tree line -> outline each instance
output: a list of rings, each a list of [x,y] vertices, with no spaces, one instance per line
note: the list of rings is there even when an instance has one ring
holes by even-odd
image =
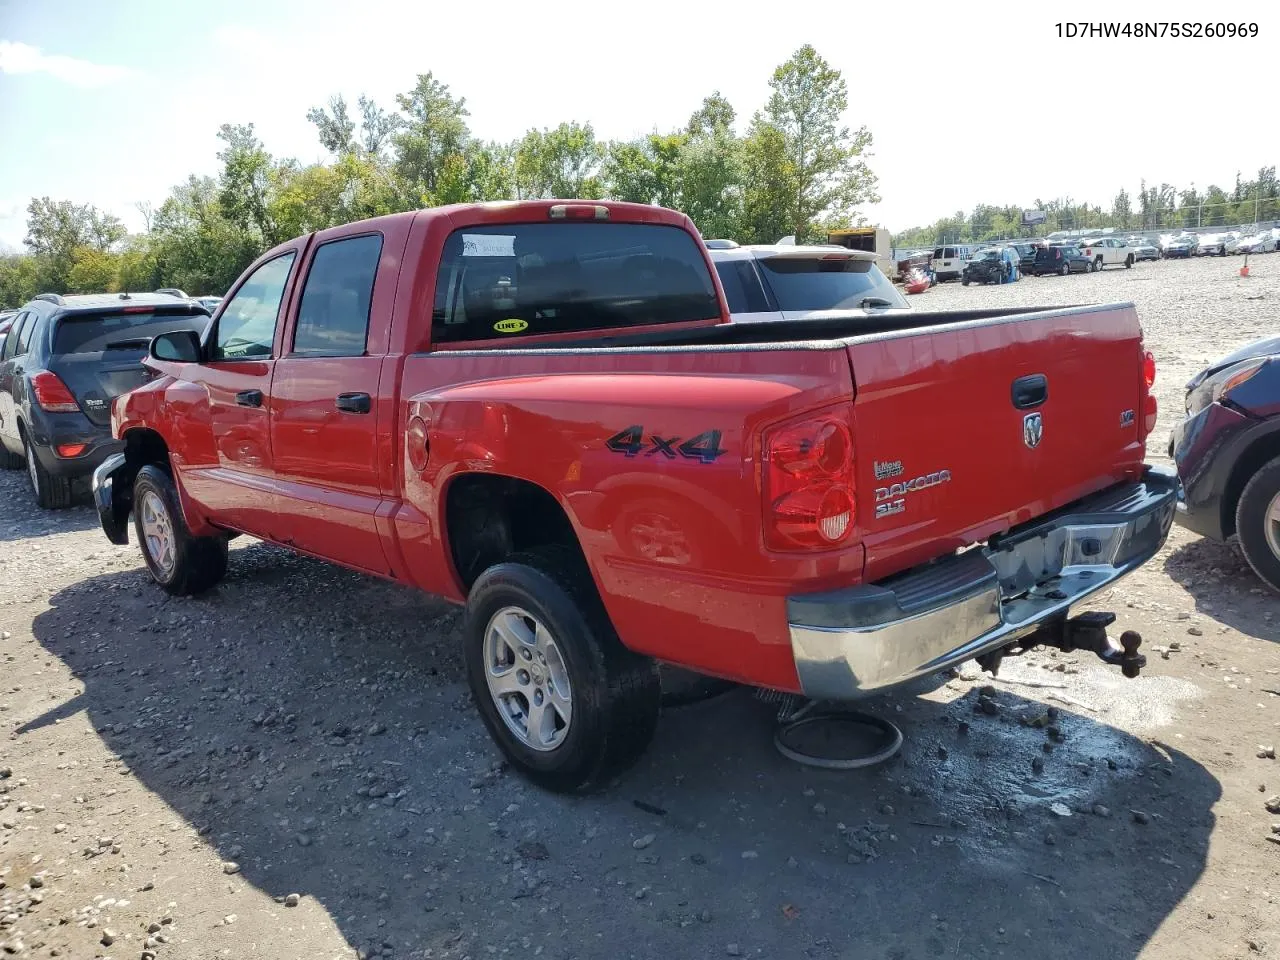
[[[1021,224],[1023,206],[979,204],[968,214],[960,210],[927,226],[908,229],[895,235],[895,245],[902,248],[927,247],[943,242],[976,242],[1039,235],[1058,230],[1116,229],[1150,231],[1260,223],[1280,220],[1280,183],[1274,166],[1260,168],[1255,178],[1247,180],[1237,173],[1235,185],[1230,191],[1213,184],[1202,192],[1193,184],[1183,190],[1167,183],[1149,187],[1144,179],[1136,196],[1121,188],[1108,208],[1062,199],[1045,202],[1037,199],[1032,209],[1044,210],[1047,222],[1026,228]]]
[[[550,129],[532,129],[513,142],[484,141],[472,134],[466,101],[428,71],[388,109],[361,95],[353,105],[340,94],[306,113],[329,157],[312,165],[272,155],[250,124],[221,126],[218,174],[187,177],[157,206],[139,203],[145,230],[130,235],[116,216],[89,205],[41,197],[29,202],[25,253],[0,259],[0,306],[20,304],[38,292],[140,291],[173,285],[193,294],[222,293],[258,254],[292,237],[342,223],[395,212],[459,202],[545,198],[613,199],[658,204],[687,212],[705,237],[730,237],[743,242],[772,242],[791,233],[803,241],[822,237],[827,229],[859,222],[858,206],[877,201],[877,179],[864,160],[873,140],[866,127],[851,130],[841,122],[849,102],[846,80],[808,44],[772,72],[769,100],[752,115],[743,135],[735,132],[736,110],[718,91],[706,97],[681,128],[625,141],[600,142],[589,123],[566,122]]]

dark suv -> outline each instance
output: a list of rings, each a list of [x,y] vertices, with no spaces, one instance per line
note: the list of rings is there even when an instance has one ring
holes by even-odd
[[[1185,405],[1188,417],[1173,430],[1168,451],[1176,463],[1182,487],[1175,519],[1182,525],[1210,539],[1223,541],[1235,533],[1248,562],[1263,581],[1280,592],[1280,334],[1251,343],[1201,370],[1187,385]]]
[[[1037,249],[1032,269],[1033,274],[1037,277],[1053,274],[1064,276],[1072,272],[1093,272],[1094,268],[1093,260],[1086,256],[1077,248],[1069,246],[1050,245]]]
[[[111,294],[72,296],[44,294],[20,308],[0,349],[0,465],[13,469],[27,467],[39,506],[46,508],[66,507],[72,502],[74,480],[87,477],[107,455],[121,447],[109,434],[111,404],[115,397],[144,383],[150,374],[141,364],[153,336],[178,329],[203,333],[210,316],[199,303],[161,294]]]

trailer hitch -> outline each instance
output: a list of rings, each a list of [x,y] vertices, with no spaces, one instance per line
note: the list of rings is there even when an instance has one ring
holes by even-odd
[[[1081,650],[1092,652],[1108,665],[1120,667],[1125,678],[1136,678],[1147,663],[1146,657],[1138,652],[1142,639],[1137,631],[1128,630],[1122,633],[1118,644],[1109,637],[1106,630],[1116,619],[1116,614],[1108,612],[1090,611],[1071,618],[1058,619],[1042,625],[1035,631],[1010,645],[977,658],[980,666],[995,675],[1004,656],[1021,654],[1041,645],[1053,647],[1066,652]]]

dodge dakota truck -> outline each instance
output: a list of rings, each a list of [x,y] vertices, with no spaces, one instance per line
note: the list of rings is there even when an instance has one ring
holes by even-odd
[[[1075,608],[1151,557],[1167,537],[1177,496],[1172,474],[1143,466],[1146,439],[1155,422],[1154,367],[1132,305],[871,315],[734,325],[706,249],[688,217],[665,209],[615,202],[539,201],[442,207],[382,217],[303,236],[267,252],[235,283],[202,335],[179,331],[154,338],[147,362],[155,377],[113,402],[112,427],[124,450],[96,470],[93,487],[101,524],[112,543],[128,542],[129,517],[151,576],[174,595],[207,590],[226,574],[229,538],[241,533],[466,604],[462,656],[482,721],[516,769],[547,788],[573,792],[605,783],[641,755],[654,733],[661,706],[659,663],[814,699],[847,700],[890,689],[975,657],[994,672],[1001,658],[1039,644],[1089,650],[1134,676],[1143,664],[1136,633],[1109,639],[1110,614]]]

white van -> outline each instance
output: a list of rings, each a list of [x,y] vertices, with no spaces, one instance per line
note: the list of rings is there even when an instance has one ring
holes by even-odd
[[[937,282],[957,279],[961,277],[965,264],[972,257],[975,247],[968,245],[954,245],[935,248],[933,252],[933,267]]]

